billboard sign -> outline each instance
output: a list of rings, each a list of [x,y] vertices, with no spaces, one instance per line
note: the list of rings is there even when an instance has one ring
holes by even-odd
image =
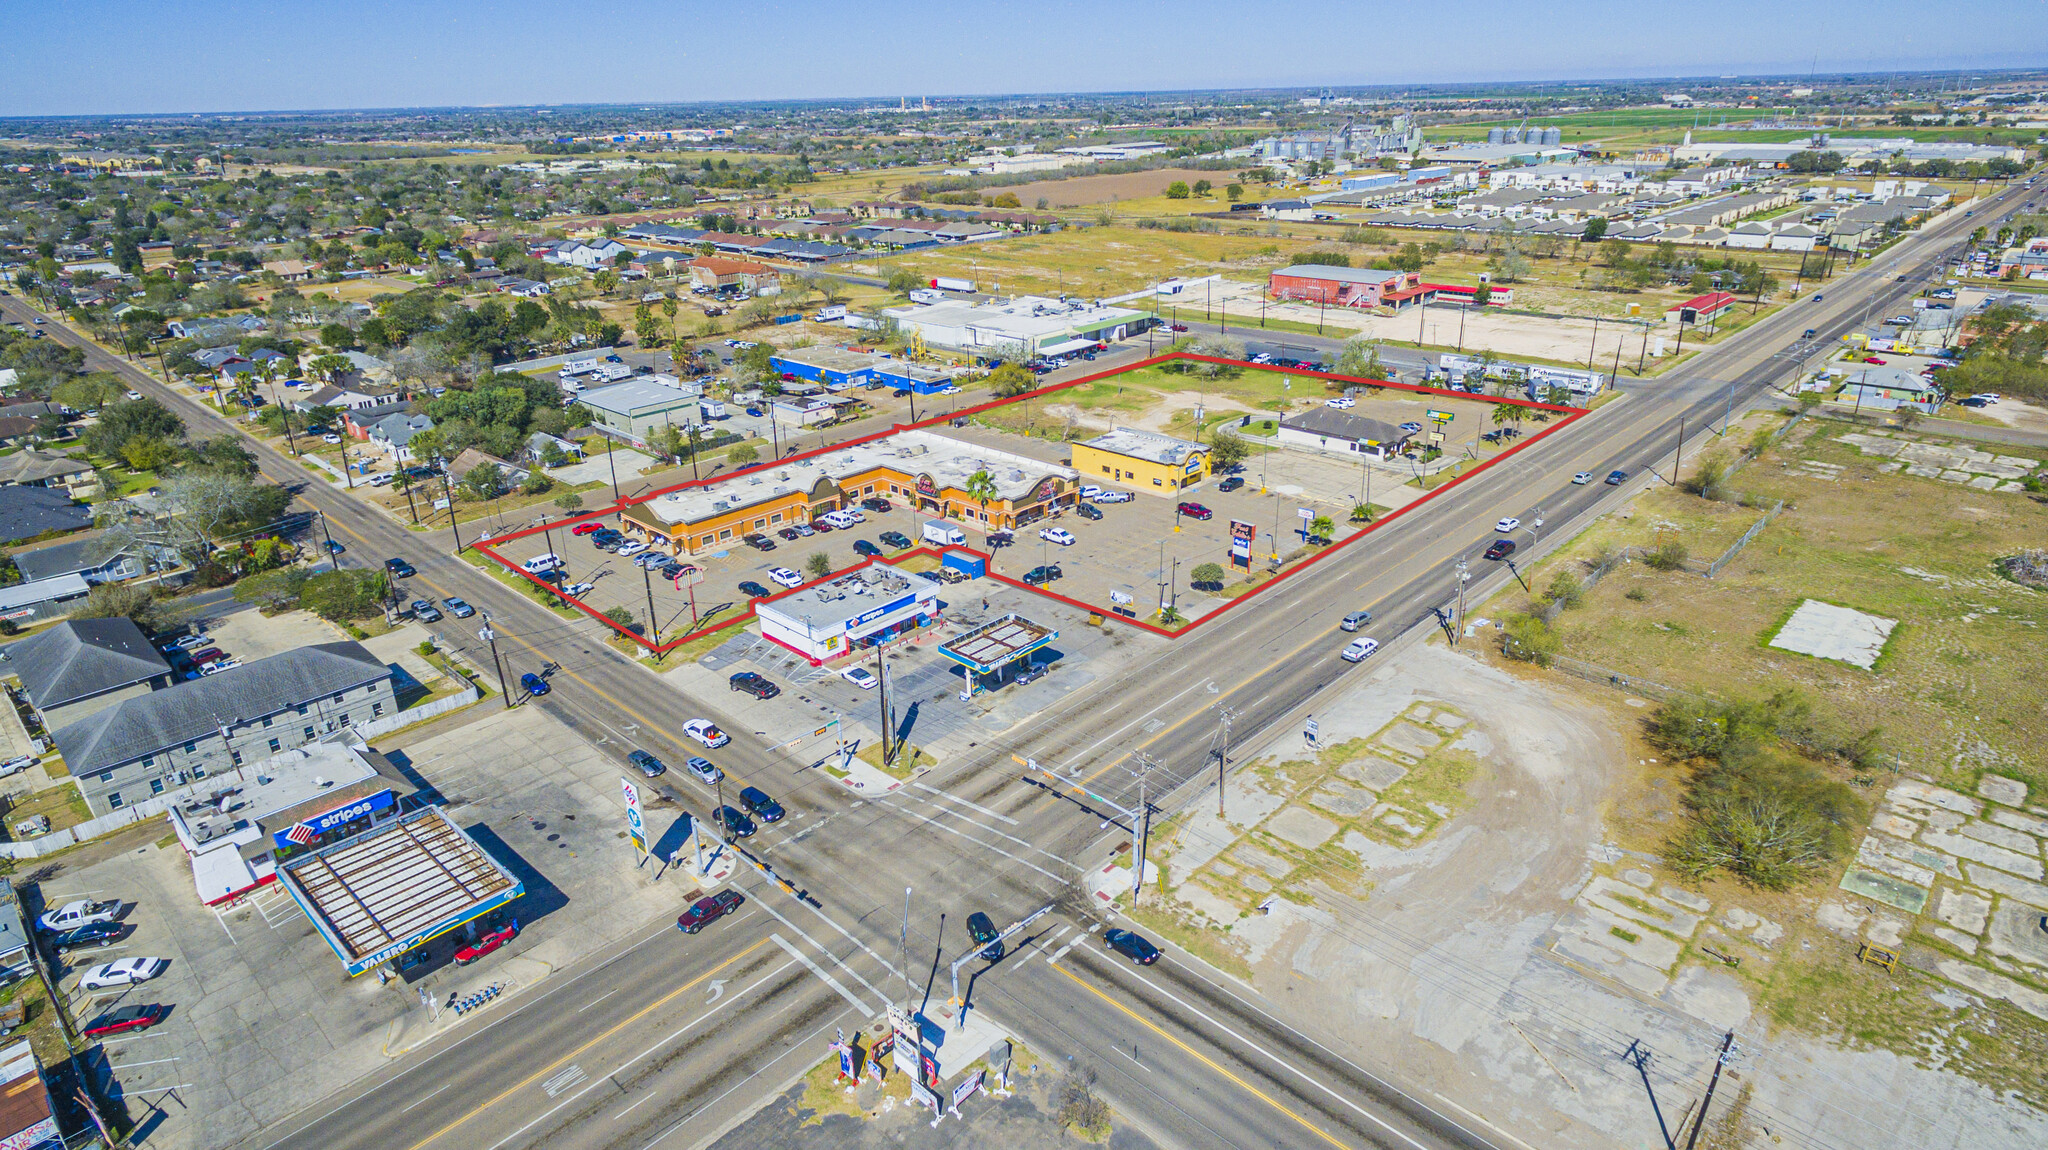
[[[628,832],[635,849],[644,856],[648,852],[647,840],[637,787],[631,780],[622,777],[621,781],[626,807]]]
[[[1230,554],[1232,563],[1249,569],[1251,565],[1252,544],[1257,531],[1252,523],[1232,519],[1230,523]]]
[[[1439,424],[1447,423],[1453,421],[1456,416],[1452,412],[1430,409],[1425,412],[1427,418]]]

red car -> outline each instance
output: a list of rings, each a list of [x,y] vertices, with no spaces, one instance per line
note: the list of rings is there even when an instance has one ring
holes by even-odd
[[[1178,512],[1182,515],[1199,520],[1206,521],[1212,518],[1213,513],[1207,508],[1198,502],[1183,502],[1178,505]]]
[[[168,1014],[168,1007],[152,1004],[137,1004],[123,1007],[99,1016],[82,1028],[82,1033],[88,1037],[101,1037],[145,1029],[162,1020]]]
[[[577,524],[571,531],[572,536],[581,536],[593,533],[602,529],[603,525],[600,521],[591,521]]]
[[[225,657],[225,652],[217,647],[210,647],[196,652],[192,656],[193,663],[197,666],[203,666],[219,660]]]
[[[684,934],[696,934],[711,922],[735,909],[744,903],[744,897],[735,891],[725,890],[697,901],[678,918],[678,927]]]
[[[473,943],[457,950],[453,957],[456,965],[463,966],[477,961],[495,951],[517,936],[518,927],[516,921],[498,929],[484,934]]]

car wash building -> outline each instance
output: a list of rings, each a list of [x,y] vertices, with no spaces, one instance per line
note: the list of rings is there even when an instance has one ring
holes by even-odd
[[[757,602],[754,608],[763,636],[817,664],[887,643],[924,628],[935,626],[941,619],[938,597],[942,584],[926,576],[873,562],[843,577],[803,588],[795,593]]]

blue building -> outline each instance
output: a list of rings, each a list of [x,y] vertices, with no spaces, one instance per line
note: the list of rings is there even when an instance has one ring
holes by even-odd
[[[870,354],[837,347],[809,347],[780,352],[769,360],[771,368],[785,376],[820,384],[831,390],[840,390],[869,385],[878,366],[878,360]]]
[[[926,395],[938,393],[954,383],[954,371],[949,368],[928,366],[901,360],[884,360],[877,363],[873,370],[873,381],[879,385],[894,389],[907,389],[916,393]]]

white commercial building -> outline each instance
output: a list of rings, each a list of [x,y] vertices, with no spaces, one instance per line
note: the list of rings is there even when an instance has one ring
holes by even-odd
[[[925,576],[875,562],[842,578],[806,587],[794,594],[757,603],[755,608],[763,636],[816,662],[836,659],[860,648],[879,645],[911,631],[935,624],[941,615],[937,597],[943,584]]]
[[[1021,295],[1010,300],[979,303],[950,300],[932,304],[884,309],[884,314],[896,321],[904,333],[916,333],[931,345],[967,351],[984,350],[1020,356],[1036,355],[1045,348],[1077,340],[1108,342],[1134,335],[1159,321],[1148,313],[1076,299],[1065,300]],[[849,316],[849,325],[857,324],[857,317]]]

